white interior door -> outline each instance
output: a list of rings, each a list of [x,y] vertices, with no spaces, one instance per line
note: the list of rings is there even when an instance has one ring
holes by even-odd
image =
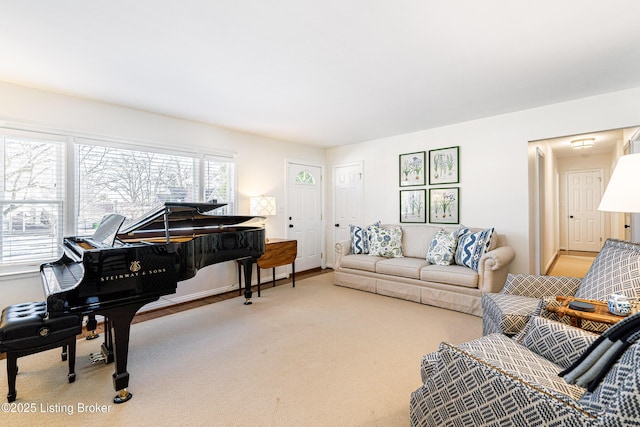
[[[363,217],[362,207],[363,199],[363,166],[361,162],[353,164],[339,165],[334,168],[334,242],[342,240],[346,240],[350,238],[349,224],[362,225]]]
[[[319,166],[288,162],[287,169],[287,202],[288,206],[287,237],[291,239],[296,239],[298,243],[298,252],[296,260],[296,271],[302,271],[322,266],[322,246],[323,242],[322,223],[322,170]]]
[[[575,171],[567,173],[568,221],[568,250],[599,252],[602,245],[602,213],[597,210],[602,194],[602,170],[588,170],[586,171]]]

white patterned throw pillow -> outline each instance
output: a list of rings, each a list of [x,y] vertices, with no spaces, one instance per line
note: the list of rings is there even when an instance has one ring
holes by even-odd
[[[429,263],[439,265],[449,265],[453,263],[457,245],[458,237],[458,230],[451,232],[447,232],[444,230],[439,230],[432,239],[427,255],[426,259]]]
[[[467,229],[461,231],[458,240],[458,245],[456,250],[455,261],[456,264],[465,266],[477,271],[478,267],[479,261],[483,254],[488,251],[491,244],[491,240],[494,233],[494,228],[492,228],[473,233]]]
[[[371,227],[380,225],[380,221],[378,221],[373,224],[369,226],[365,227],[361,227],[356,225],[350,224],[351,252],[353,254],[369,254],[369,247],[370,231]]]
[[[369,255],[386,257],[388,258],[403,257],[402,248],[402,227],[384,228],[374,226],[370,228]]]

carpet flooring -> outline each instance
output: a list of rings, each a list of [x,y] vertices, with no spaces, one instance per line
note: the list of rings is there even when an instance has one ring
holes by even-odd
[[[56,426],[60,425],[205,426],[409,426],[409,394],[420,385],[419,365],[422,355],[436,350],[440,341],[458,343],[481,336],[481,318],[456,312],[336,286],[332,284],[333,272],[297,281],[296,287],[282,286],[265,289],[252,306],[244,306],[240,297],[146,321],[132,325],[128,369],[133,399],[123,404],[113,405],[112,364],[89,364],[88,354],[97,351],[101,340],[79,340],[76,368],[77,380],[71,384],[66,382],[67,364],[60,361],[58,349],[19,359],[18,399],[11,407],[4,406],[0,421],[4,425]],[[7,372],[3,359],[0,372]]]

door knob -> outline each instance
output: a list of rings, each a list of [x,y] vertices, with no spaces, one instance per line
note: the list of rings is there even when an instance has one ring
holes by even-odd
[[[570,215],[569,218],[572,219],[575,217],[572,215]]]
[[[339,224],[335,224],[335,227],[339,227],[341,225]]]
[[[293,228],[294,227],[293,224],[289,224],[289,228]]]

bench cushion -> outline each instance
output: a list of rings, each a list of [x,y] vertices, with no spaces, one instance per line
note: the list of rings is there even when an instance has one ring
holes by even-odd
[[[55,318],[46,318],[46,304],[42,302],[33,302],[13,305],[3,308],[0,324],[0,351],[4,352],[29,349],[51,344],[82,332],[82,318],[78,315],[67,315]]]

